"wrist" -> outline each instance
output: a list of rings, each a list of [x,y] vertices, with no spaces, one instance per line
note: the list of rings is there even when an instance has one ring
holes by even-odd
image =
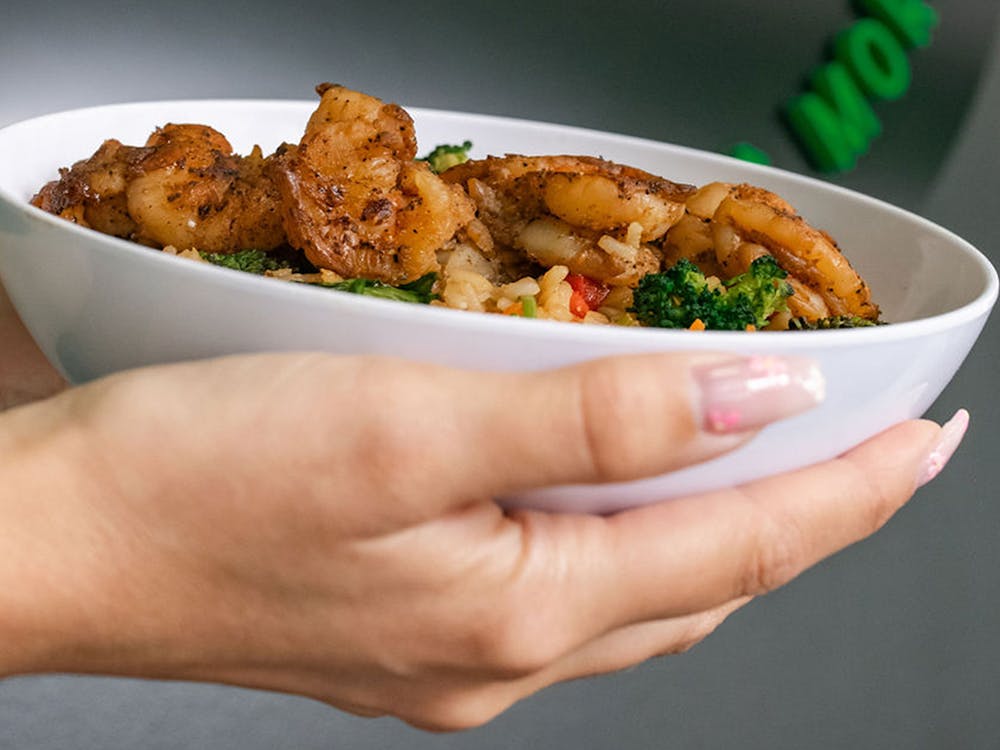
[[[4,289],[0,285],[0,411],[52,395],[66,387],[66,382],[47,360],[27,331],[6,295]]]
[[[81,652],[76,644],[85,630],[80,591],[89,581],[89,560],[80,538],[88,533],[85,515],[78,511],[86,504],[87,476],[81,447],[86,438],[62,416],[63,404],[52,400],[0,413],[0,677],[26,673],[76,670]]]

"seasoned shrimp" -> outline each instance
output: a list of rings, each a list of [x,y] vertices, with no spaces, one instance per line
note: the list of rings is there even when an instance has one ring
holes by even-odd
[[[871,300],[870,290],[829,235],[810,226],[786,202],[767,190],[747,185],[738,185],[721,202],[712,219],[717,260],[731,273],[740,273],[746,270],[756,251],[747,252],[746,246],[758,246],[773,256],[788,273],[796,293],[788,299],[790,313],[813,319],[830,315],[852,315],[871,320],[878,320],[879,309]],[[819,314],[818,305],[820,299],[826,306],[825,314]]]
[[[476,204],[478,218],[487,226],[494,240],[502,246],[520,251],[544,266],[566,265],[571,271],[613,285],[634,285],[645,274],[659,270],[660,254],[653,244],[684,215],[684,199],[693,189],[632,168],[590,156],[508,156],[465,162],[442,173],[444,180],[464,186]]]
[[[32,204],[69,221],[118,237],[131,238],[137,225],[128,212],[126,190],[134,164],[144,153],[143,149],[124,145],[119,141],[111,139],[105,141],[90,158],[76,162],[70,169],[60,169],[60,178],[44,185],[31,200]]]
[[[330,83],[316,87],[322,101],[309,121],[299,146],[284,146],[271,168],[282,197],[284,227],[291,246],[302,250],[311,263],[349,277],[364,277],[394,284],[413,280],[438,268],[436,252],[474,217],[474,206],[462,190],[441,180],[424,162],[415,162],[416,144],[413,121],[402,108]]]
[[[63,171],[60,179],[45,186],[32,200],[35,205],[81,224],[109,234],[156,246],[194,247],[207,252],[232,252],[247,248],[270,250],[285,242],[280,220],[277,191],[263,172],[265,161],[257,147],[246,157],[235,156],[226,138],[208,126],[169,124],[155,131],[143,147],[125,146],[115,140],[106,141],[91,158]]]
[[[664,242],[665,262],[672,263],[683,257],[693,261],[707,274],[727,279],[748,270],[752,261],[763,255],[772,255],[787,273],[794,293],[788,300],[789,314],[811,320],[834,315],[851,315],[873,320],[879,317],[879,309],[871,300],[869,289],[829,235],[812,227],[784,200],[770,191],[745,184],[710,183],[689,196],[686,216],[668,232]]]
[[[136,163],[135,175],[127,188],[128,210],[137,225],[134,239],[147,244],[185,248],[193,247],[205,252],[227,253],[249,248],[270,250],[284,243],[284,234],[278,209],[278,192],[265,173],[266,160],[257,146],[245,158],[234,154],[232,147],[222,134],[208,126],[169,124],[154,132],[147,142],[148,153]]]

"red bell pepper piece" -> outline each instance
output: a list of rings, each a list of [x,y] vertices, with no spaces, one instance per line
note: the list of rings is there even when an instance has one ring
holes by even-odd
[[[601,282],[581,274],[570,273],[566,278],[573,290],[570,301],[570,311],[575,317],[583,318],[589,311],[598,309],[603,303],[610,291],[610,287]]]

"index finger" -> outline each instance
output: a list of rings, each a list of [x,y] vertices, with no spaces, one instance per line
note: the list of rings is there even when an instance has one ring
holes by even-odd
[[[580,578],[568,573],[563,593],[579,619],[590,623],[593,629],[610,629],[630,623],[689,614],[713,608],[739,597],[760,595],[780,586],[819,561],[875,532],[913,495],[922,475],[946,461],[961,439],[968,417],[961,411],[944,429],[929,421],[910,421],[895,427],[845,454],[839,459],[730,490],[676,500],[624,512],[606,519],[595,519],[589,533],[567,530],[565,536],[586,549],[564,550],[563,557],[586,559]],[[550,539],[563,537],[554,527],[545,536]],[[586,520],[563,518],[567,526]],[[549,518],[558,527],[560,518]]]

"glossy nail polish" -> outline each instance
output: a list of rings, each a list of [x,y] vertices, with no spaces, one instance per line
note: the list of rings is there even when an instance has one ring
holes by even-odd
[[[943,425],[938,440],[927,455],[921,467],[917,481],[917,487],[925,485],[936,477],[943,469],[960,444],[966,432],[969,422],[969,413],[961,408],[948,422]]]
[[[760,428],[775,421],[801,413],[821,403],[825,396],[825,381],[816,363],[804,358],[767,356],[733,359],[694,368],[693,374],[700,393],[700,403],[704,430],[709,433],[724,434],[743,432]]]

